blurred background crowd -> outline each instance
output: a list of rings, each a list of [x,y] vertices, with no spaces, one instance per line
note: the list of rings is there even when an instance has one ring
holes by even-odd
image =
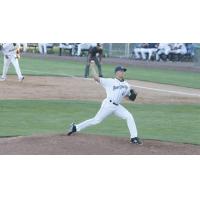
[[[199,44],[189,43],[100,43],[103,47],[103,57],[122,57],[131,59],[136,60],[154,61],[158,61],[189,62],[193,62],[199,59],[199,51],[200,47]],[[87,56],[89,49],[97,45],[97,43],[21,43],[21,46],[24,52],[39,53],[44,55],[49,54],[56,54],[61,56],[65,55],[76,56]]]

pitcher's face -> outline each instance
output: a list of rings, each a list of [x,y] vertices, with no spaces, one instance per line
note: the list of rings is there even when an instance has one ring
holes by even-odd
[[[120,79],[124,79],[125,73],[124,71],[117,71],[116,74],[116,78]]]

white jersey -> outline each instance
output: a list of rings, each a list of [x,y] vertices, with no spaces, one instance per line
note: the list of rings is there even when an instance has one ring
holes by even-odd
[[[3,54],[9,56],[16,55],[16,49],[19,48],[19,44],[15,44],[17,45],[15,47],[13,43],[3,43],[2,48],[2,50]]]
[[[114,79],[110,78],[100,78],[100,84],[104,87],[106,91],[107,97],[106,99],[109,101],[112,101],[113,103],[120,104],[122,100],[125,96],[129,95],[130,91],[130,86],[126,81],[122,81],[122,82],[115,78]]]
[[[170,49],[170,47],[168,43],[159,43],[158,49]]]
[[[100,78],[100,83],[105,89],[107,94],[107,98],[103,100],[102,104],[100,109],[95,116],[95,117],[92,118],[82,122],[76,125],[76,131],[80,131],[86,128],[100,123],[107,117],[112,114],[124,120],[126,120],[128,128],[129,128],[130,136],[131,138],[135,138],[138,135],[136,125],[134,119],[132,115],[126,108],[121,105],[120,104],[123,98],[124,97],[130,93],[130,85],[125,81],[119,81],[118,79],[114,78],[115,79],[109,78]]]

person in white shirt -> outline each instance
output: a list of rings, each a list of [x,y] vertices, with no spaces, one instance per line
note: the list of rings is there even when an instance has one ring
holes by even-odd
[[[159,43],[158,48],[156,55],[156,60],[159,61],[160,59],[161,54],[163,54],[167,57],[169,54],[171,50],[171,48],[169,44],[170,43]]]
[[[124,80],[124,76],[127,69],[122,66],[117,66],[115,69],[115,77],[114,79],[110,78],[102,78],[98,76],[95,67],[93,59],[91,62],[91,67],[94,80],[98,82],[102,86],[103,86],[106,91],[107,97],[103,101],[100,109],[94,118],[84,121],[78,124],[72,123],[72,124],[68,133],[68,136],[72,135],[73,133],[78,132],[90,126],[95,125],[100,123],[107,117],[112,114],[114,114],[119,117],[125,120],[126,120],[128,128],[129,128],[130,136],[130,142],[134,144],[142,144],[142,143],[138,137],[138,134],[136,126],[134,119],[132,115],[125,107],[120,104],[122,100],[124,97],[128,97],[131,88],[129,84]]]
[[[60,57],[62,54],[62,50],[65,49],[70,51],[70,55],[75,55],[75,43],[59,43],[59,53]]]
[[[172,48],[171,53],[180,54],[184,55],[185,54],[187,53],[187,49],[184,43],[175,43],[173,46],[173,50]]]
[[[79,56],[81,56],[82,50],[84,49],[87,50],[85,49],[89,50],[91,46],[92,47],[95,47],[96,45],[96,43],[81,43],[77,44],[77,51],[76,55]]]
[[[5,81],[7,77],[8,69],[11,63],[12,63],[14,67],[18,77],[19,82],[20,80],[21,82],[24,78],[22,74],[19,66],[19,62],[18,60],[20,57],[20,44],[18,43],[3,43],[2,46],[2,50],[4,57],[4,61],[2,77],[1,77],[0,81]]]
[[[38,46],[40,54],[42,54],[46,55],[47,53],[47,48],[49,47],[53,47],[53,44],[51,43],[38,43]]]
[[[141,44],[137,44],[137,45],[134,49],[135,58],[138,59],[146,60],[146,53],[148,53],[148,48],[147,50],[148,46],[148,43],[139,43]]]

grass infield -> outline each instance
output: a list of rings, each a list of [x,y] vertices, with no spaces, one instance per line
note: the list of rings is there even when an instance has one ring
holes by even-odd
[[[146,69],[135,66],[128,66],[128,72],[125,78],[133,80],[140,80],[154,82],[158,83],[169,84],[187,87],[196,88],[200,88],[200,73],[188,72],[179,71],[168,69]],[[21,69],[24,75],[37,75],[46,76],[50,75],[55,76],[83,76],[84,73],[85,63],[76,62],[68,61],[43,59],[33,58],[28,58],[21,56],[20,63]],[[113,73],[114,65],[103,65],[103,72],[105,77],[114,77]],[[0,71],[2,71],[3,61],[1,55],[0,60]],[[9,74],[15,74],[13,67],[9,69]]]
[[[64,133],[71,122],[80,122],[94,116],[99,109],[101,103],[92,101],[78,101],[56,100],[0,100],[0,128],[1,126],[0,136],[27,135],[38,134],[55,134]],[[124,104],[134,116],[140,137],[146,139],[152,139],[184,143],[200,144],[200,105],[154,105]],[[114,116],[108,118],[100,124],[89,128],[84,131],[88,133],[103,135],[124,136],[129,137],[128,129],[124,121]]]

